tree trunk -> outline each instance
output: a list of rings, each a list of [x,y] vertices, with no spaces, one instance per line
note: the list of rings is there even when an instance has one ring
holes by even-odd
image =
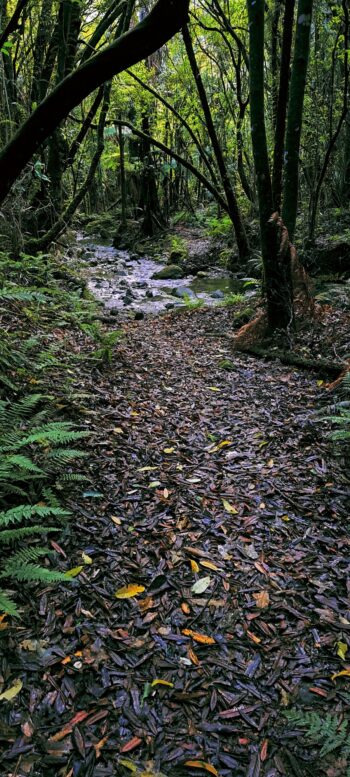
[[[264,272],[264,278],[267,308],[268,327],[271,332],[277,329],[288,330],[293,319],[292,288],[290,276],[290,251],[280,251],[285,245],[286,235],[282,234],[283,226],[273,215],[273,198],[265,126],[264,85],[264,26],[265,0],[247,0],[249,24],[250,60],[250,103],[251,131],[254,161],[257,184],[260,220],[261,244]],[[282,236],[284,241],[282,247]]]
[[[226,197],[229,213],[235,232],[239,256],[244,264],[249,257],[250,252],[249,245],[242,219],[233,187],[230,180],[227,168],[216,132],[204,86],[195,56],[190,34],[187,26],[184,26],[182,32],[187,54],[199,96],[207,128],[220,174],[222,184]]]
[[[289,77],[293,31],[293,27],[295,0],[285,0],[285,8],[283,30],[283,36],[281,58],[279,87],[276,113],[275,138],[272,181],[274,209],[279,212],[281,208],[282,188],[283,155],[284,149],[287,107],[288,105],[289,81]]]
[[[282,217],[292,242],[294,238],[297,212],[298,198],[299,168],[299,155],[305,90],[310,43],[310,35],[313,5],[313,0],[299,0],[297,12],[297,21],[289,100],[286,141],[283,201]]]

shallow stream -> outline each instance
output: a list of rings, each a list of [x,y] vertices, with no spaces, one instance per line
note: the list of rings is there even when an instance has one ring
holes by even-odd
[[[109,243],[96,237],[79,234],[77,239],[81,252],[80,260],[83,266],[83,272],[87,281],[89,290],[100,300],[109,311],[140,312],[147,314],[153,314],[183,305],[185,298],[202,299],[206,305],[218,304],[229,293],[244,293],[248,298],[255,293],[253,286],[246,287],[247,278],[238,278],[219,268],[212,269],[202,276],[189,275],[180,280],[162,280],[153,278],[154,274],[160,271],[165,265],[146,257],[140,257],[130,252],[116,249]]]

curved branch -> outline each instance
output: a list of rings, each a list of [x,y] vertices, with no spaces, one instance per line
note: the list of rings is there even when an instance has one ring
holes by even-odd
[[[191,172],[215,198],[225,212],[229,212],[227,203],[220,193],[207,177],[205,177],[193,164],[161,142],[138,129],[128,121],[122,120],[118,120],[113,123],[117,126],[124,126],[131,130],[132,133],[141,138],[147,141],[162,151],[167,155],[170,156],[180,164]]]
[[[189,0],[158,0],[151,12],[135,27],[86,62],[63,80],[37,108],[19,130],[0,155],[0,203],[4,200],[18,176],[40,146],[74,107],[78,105],[94,90],[117,74],[146,58],[160,48],[180,30],[187,21]]]

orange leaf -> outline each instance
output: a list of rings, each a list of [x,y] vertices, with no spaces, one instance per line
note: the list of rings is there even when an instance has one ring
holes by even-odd
[[[256,593],[253,594],[253,597],[255,600],[257,607],[262,608],[262,609],[268,607],[270,602],[269,594],[267,591],[263,590],[263,591]]]
[[[139,737],[134,737],[130,740],[127,743],[121,747],[120,752],[123,753],[128,752],[134,749],[140,745],[142,741]]]
[[[125,599],[134,597],[145,591],[145,587],[141,585],[135,584],[130,584],[127,586],[125,586],[117,590],[114,596],[119,599]]]
[[[190,563],[192,572],[197,573],[199,572],[199,566],[195,560],[191,559],[190,558]]]
[[[215,639],[204,634],[199,633],[191,630],[192,629],[183,629],[182,632],[185,636],[189,636],[197,642],[203,644],[210,645],[215,644]]]
[[[216,777],[219,777],[219,774],[217,770],[214,766],[209,763],[203,761],[195,760],[190,760],[185,762],[185,766],[191,767],[192,768],[196,768],[204,770],[208,772]]]
[[[189,615],[191,611],[189,606],[186,602],[182,602],[181,604],[181,608],[184,614]]]
[[[200,665],[200,662],[197,656],[194,651],[190,648],[189,647],[188,654],[188,655],[193,664],[197,666]]]
[[[261,639],[253,633],[248,630],[246,632],[249,637],[254,643],[259,644],[261,641]]]
[[[108,737],[105,737],[100,740],[100,741],[93,745],[96,754],[96,758],[99,758],[101,754],[101,751],[104,746],[107,742],[108,741]]]
[[[267,757],[268,743],[268,739],[265,739],[262,744],[261,750],[260,753],[260,758],[263,763],[265,761]]]
[[[79,711],[66,725],[66,726],[49,739],[49,742],[58,742],[64,738],[71,733],[74,726],[78,723],[84,720],[88,717],[89,713],[85,711]]]

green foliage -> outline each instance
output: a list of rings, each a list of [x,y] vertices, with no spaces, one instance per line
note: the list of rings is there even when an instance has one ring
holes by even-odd
[[[68,422],[52,421],[48,418],[50,410],[40,395],[29,395],[15,403],[0,401],[0,503],[4,506],[19,497],[21,503],[0,512],[0,544],[16,549],[0,563],[0,578],[12,583],[35,581],[50,583],[66,580],[63,574],[41,566],[34,562],[49,552],[41,546],[19,547],[23,541],[35,541],[38,536],[57,530],[43,523],[49,518],[67,519],[69,512],[61,508],[51,489],[45,489],[44,484],[49,478],[57,477],[60,469],[83,455],[82,451],[69,447],[72,443],[86,436],[85,432],[75,431]],[[18,611],[12,598],[2,591],[0,597],[0,608],[13,615],[17,615]],[[29,498],[33,502],[41,497],[47,498],[52,504],[34,504],[27,501]]]
[[[337,442],[348,443],[350,439],[350,372],[348,372],[343,379],[341,386],[341,394],[346,398],[343,400],[339,400],[330,411],[332,413],[322,419],[331,422],[334,426],[338,427],[330,432],[329,435],[331,439]]]
[[[185,307],[189,310],[195,310],[200,308],[204,305],[204,301],[202,298],[198,297],[193,297],[189,295],[185,294],[184,293],[183,299]]]
[[[244,296],[243,294],[233,293],[229,293],[227,294],[226,294],[224,299],[219,304],[219,305],[228,307],[237,305],[244,301]]]
[[[323,758],[338,749],[343,757],[350,757],[350,734],[349,721],[345,719],[342,721],[335,715],[328,714],[320,716],[317,712],[305,712],[295,709],[284,711],[287,720],[295,726],[302,729],[306,739],[320,746],[319,757]],[[350,774],[350,765],[347,773]]]
[[[108,365],[111,365],[113,358],[113,350],[115,345],[122,338],[122,330],[104,331],[101,325],[95,322],[96,323],[84,324],[81,325],[81,329],[94,340],[94,342],[100,346],[89,355],[95,360],[100,361]]]
[[[226,239],[232,236],[232,221],[228,215],[225,215],[220,218],[215,217],[211,217],[207,219],[207,231],[210,236],[215,238]]]

